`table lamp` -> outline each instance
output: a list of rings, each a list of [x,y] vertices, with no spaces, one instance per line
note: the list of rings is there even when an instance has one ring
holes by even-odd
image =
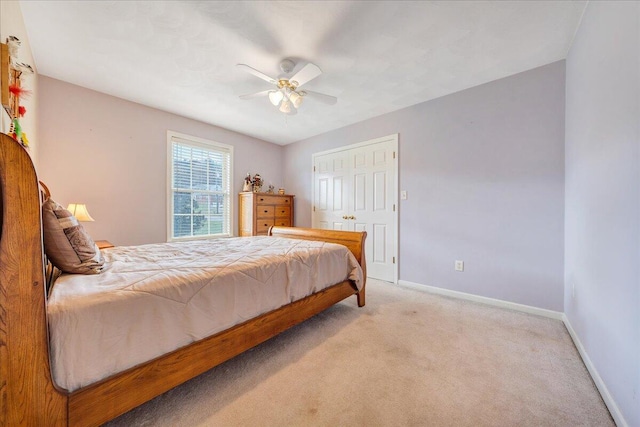
[[[68,205],[67,210],[71,212],[75,217],[78,221],[85,222],[91,222],[95,220],[89,214],[85,204],[72,203]]]

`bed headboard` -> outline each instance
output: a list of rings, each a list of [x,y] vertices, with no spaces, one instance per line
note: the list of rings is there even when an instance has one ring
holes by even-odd
[[[66,418],[66,397],[55,390],[52,384],[50,371],[48,345],[41,218],[41,201],[37,176],[31,158],[20,144],[5,134],[0,135],[0,361],[0,425],[50,425]]]

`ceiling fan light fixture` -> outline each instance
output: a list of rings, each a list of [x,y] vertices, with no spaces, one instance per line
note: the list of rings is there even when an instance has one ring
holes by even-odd
[[[279,109],[279,111],[283,112],[284,113],[290,113],[291,111],[291,104],[288,100],[284,100],[281,105]]]
[[[280,103],[282,100],[284,96],[282,92],[278,90],[276,91],[272,91],[268,94],[270,102],[275,106],[277,107]]]
[[[299,94],[299,93],[295,91],[291,91],[290,95],[289,93],[289,98],[295,108],[299,108],[302,103],[303,99],[303,96]]]
[[[289,77],[287,75],[294,72],[295,64],[291,59],[287,58],[281,62],[280,66],[284,74],[277,78],[273,78],[245,64],[237,64],[237,67],[275,86],[275,88],[265,90],[258,92],[240,96],[241,99],[250,99],[262,96],[268,96],[270,102],[281,112],[287,115],[296,115],[306,96],[308,95],[314,99],[329,105],[334,105],[338,98],[320,93],[301,90],[300,87],[319,76],[322,72],[319,67],[312,63],[308,63],[296,71],[293,76]]]

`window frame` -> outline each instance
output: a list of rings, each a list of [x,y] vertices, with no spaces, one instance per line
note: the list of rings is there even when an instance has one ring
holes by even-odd
[[[167,150],[166,191],[166,218],[167,242],[221,238],[229,237],[233,236],[234,225],[233,206],[234,202],[232,196],[234,194],[233,183],[234,179],[233,170],[233,165],[234,161],[233,154],[233,146],[215,141],[205,139],[173,131],[167,131]],[[179,237],[173,237],[174,233],[174,197],[173,178],[174,174],[173,161],[173,147],[174,141],[185,145],[212,151],[226,152],[229,156],[228,185],[228,232],[220,234],[194,235]]]

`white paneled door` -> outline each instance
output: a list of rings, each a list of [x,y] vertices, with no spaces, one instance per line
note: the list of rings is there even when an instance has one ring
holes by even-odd
[[[314,205],[312,211],[312,225],[316,228],[357,231],[367,231],[365,250],[368,277],[393,282],[397,282],[397,190],[398,138],[396,134],[390,136],[315,154],[313,158],[314,166]]]

